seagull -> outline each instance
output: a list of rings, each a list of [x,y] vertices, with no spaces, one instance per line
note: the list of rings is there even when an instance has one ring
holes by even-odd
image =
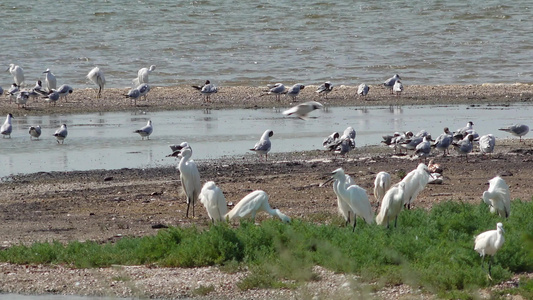
[[[277,101],[280,101],[281,95],[281,94],[285,93],[286,88],[285,87],[282,83],[276,83],[274,84],[269,84],[267,85],[268,89],[265,94],[261,94],[260,96],[269,95],[274,94]]]
[[[319,86],[317,90],[316,89],[316,93],[320,94],[324,94],[324,98],[327,99],[327,94],[331,92],[333,89],[333,85],[330,81],[326,81],[326,82]]]
[[[38,139],[40,137],[41,133],[41,128],[38,124],[37,126],[30,126],[29,128],[30,140],[34,138],[34,137]]]
[[[18,91],[15,102],[17,105],[19,109],[21,104],[23,108],[27,107],[25,106],[29,98],[30,93],[28,91],[24,90],[19,92]]]
[[[150,120],[148,120],[147,125],[146,125],[140,129],[134,131],[134,133],[138,133],[141,137],[143,141],[145,137],[148,139],[150,138],[148,137],[152,134],[153,130],[152,121]]]
[[[0,128],[0,135],[1,133],[3,138],[7,137],[8,135],[10,139],[11,138],[12,128],[12,121],[13,115],[10,113],[8,113],[6,119],[4,123]]]
[[[145,101],[146,101],[146,97],[151,88],[147,83],[142,83],[141,85],[137,86],[138,91],[139,89],[140,95],[142,98],[143,96]]]
[[[323,147],[330,151],[334,150],[336,147],[338,143],[338,138],[339,140],[340,134],[337,132],[333,132],[332,134],[327,137],[323,140]]]
[[[464,154],[467,159],[467,157],[468,153],[472,152],[473,148],[473,144],[472,141],[474,140],[474,136],[472,134],[468,134],[465,138],[461,140],[456,142],[452,142],[452,144],[460,154]]]
[[[271,142],[269,138],[273,136],[273,131],[269,129],[264,132],[259,141],[255,144],[254,148],[250,149],[250,151],[254,151],[260,155],[265,155],[265,161],[267,160],[268,154],[268,153],[271,149]]]
[[[350,151],[350,150],[355,148],[355,144],[354,140],[349,137],[342,136],[339,140],[340,141],[335,148],[334,151],[335,154],[339,154],[343,156]]]
[[[390,89],[390,94],[393,94],[393,88],[396,82],[396,81],[401,79],[399,75],[397,74],[394,75],[394,76],[386,80],[383,84],[386,87]]]
[[[65,137],[66,138],[68,133],[66,124],[62,124],[60,128],[55,131],[54,135],[56,138],[58,144],[59,144],[61,140],[61,144],[65,143],[64,142]]]
[[[495,137],[491,134],[486,134],[488,135],[481,136],[479,140],[479,144],[480,152],[483,154],[490,154],[494,152],[495,145],[496,141]]]
[[[56,89],[56,78],[54,74],[48,68],[42,73],[45,73],[45,85],[48,91],[53,90],[51,89]]]
[[[90,80],[96,85],[99,87],[97,98],[101,98],[101,94],[104,88],[106,82],[105,79],[104,73],[97,67],[95,67],[88,73],[87,78]]]
[[[370,87],[364,83],[361,83],[358,87],[357,94],[361,96],[367,96],[368,93],[370,89]]]
[[[522,136],[526,135],[529,131],[529,127],[527,125],[521,124],[514,124],[510,126],[505,128],[501,128],[498,130],[504,131],[510,133],[515,136],[519,136],[521,143]]]
[[[140,96],[140,92],[138,88],[131,88],[128,93],[124,95],[128,98],[130,98],[130,104],[132,99],[133,101],[134,99],[134,104],[136,107],[136,102],[137,100]]]
[[[58,92],[54,90],[50,90],[52,91],[49,91],[48,95],[47,95],[44,97],[46,102],[50,103],[49,104],[53,102],[55,107],[57,101],[59,100],[60,96]]]
[[[415,148],[415,154],[420,158],[424,157],[424,162],[429,155],[430,155],[431,147],[431,142],[430,144],[431,139],[431,135],[426,135],[425,137],[424,135],[422,142],[419,143]]]
[[[451,132],[450,132],[448,127],[444,127],[444,133],[438,136],[433,145],[432,146],[436,148],[438,150],[443,152],[443,156],[446,156],[447,151],[453,140],[453,138]]]
[[[191,86],[194,88],[198,90],[205,96],[204,100],[204,104],[205,102],[209,103],[210,101],[210,95],[218,92],[218,88],[213,84],[211,84],[209,80],[206,80],[205,84],[201,86]]]
[[[291,87],[286,91],[286,95],[291,97],[293,102],[296,98],[302,89],[306,88],[305,87],[304,85],[297,83],[299,84],[296,84]]]
[[[59,94],[60,98],[65,98],[65,102],[67,102],[67,96],[73,92],[73,88],[65,84],[63,84],[56,90]]]
[[[319,109],[324,107],[321,103],[314,101],[308,101],[310,102],[305,102],[289,109],[284,111],[283,114],[286,115],[290,115],[295,114],[299,118],[304,120],[306,119],[308,114],[314,110]]]
[[[10,104],[13,99],[16,99],[16,96],[17,94],[20,90],[19,86],[15,83],[13,83],[7,92],[7,95],[9,95],[10,102]]]
[[[480,136],[475,131],[473,128],[474,123],[472,121],[468,121],[465,127],[457,129],[453,134],[453,138],[456,140],[461,140],[469,134],[471,134],[474,136],[474,140],[475,139]]]
[[[400,96],[403,91],[404,88],[403,85],[400,80],[397,80],[394,85],[393,88],[393,92],[396,93],[396,96]]]
[[[10,72],[14,79],[14,81],[19,87],[23,85],[24,83],[24,74],[23,69],[19,66],[14,64],[10,64],[7,70],[8,71]]]
[[[152,65],[148,68],[142,68],[138,71],[137,78],[136,77],[133,81],[134,86],[136,86],[136,87],[144,83],[149,83],[149,74],[156,69],[156,65]]]

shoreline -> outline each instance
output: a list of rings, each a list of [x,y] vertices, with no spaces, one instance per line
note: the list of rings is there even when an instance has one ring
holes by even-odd
[[[15,115],[32,115],[65,114],[120,111],[136,110],[140,109],[156,111],[161,110],[214,109],[250,109],[279,106],[287,107],[307,101],[318,101],[327,106],[378,106],[401,105],[436,105],[469,104],[473,105],[487,103],[498,105],[509,105],[513,103],[533,103],[533,87],[529,84],[485,84],[483,85],[438,85],[434,86],[406,85],[404,91],[401,96],[390,95],[389,90],[379,85],[370,86],[370,91],[367,97],[361,97],[356,94],[357,86],[336,86],[326,99],[316,93],[317,85],[311,85],[302,90],[294,104],[287,96],[282,96],[281,101],[277,102],[272,94],[263,96],[265,87],[220,87],[218,93],[211,96],[212,103],[203,103],[203,96],[196,90],[189,86],[161,87],[153,87],[148,96],[147,101],[137,100],[137,106],[130,105],[130,100],[124,96],[129,90],[116,88],[103,90],[103,99],[96,99],[96,89],[87,88],[83,89],[74,88],[74,92],[68,96],[68,101],[59,100],[55,106],[45,103],[43,99],[28,99],[27,107],[19,109],[14,102],[9,103],[9,99],[5,94],[0,99],[0,115],[11,113]]]

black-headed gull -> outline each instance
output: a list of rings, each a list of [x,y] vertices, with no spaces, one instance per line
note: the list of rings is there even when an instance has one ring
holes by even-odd
[[[265,160],[267,160],[268,154],[268,153],[271,149],[271,143],[270,139],[273,135],[273,131],[269,129],[262,134],[262,135],[260,139],[255,145],[254,147],[249,150],[256,152],[260,155],[265,155]]]
[[[310,102],[305,102],[282,112],[285,115],[294,115],[298,116],[298,118],[302,119],[306,119],[308,114],[313,111],[317,109],[323,108],[323,106],[321,103],[314,101],[308,101]]]
[[[208,80],[206,80],[205,84],[200,86],[195,86],[193,85],[192,87],[200,91],[204,96],[204,102],[210,103],[210,95],[218,92],[218,88]]]
[[[5,138],[7,135],[10,139],[11,138],[12,128],[12,121],[13,115],[10,113],[8,113],[6,119],[4,123],[0,128],[0,135],[1,133],[3,138]]]
[[[520,141],[521,143],[521,138],[529,132],[529,128],[527,125],[521,124],[514,124],[508,127],[498,129],[500,130],[503,131],[510,133],[515,136],[519,136],[520,137]]]
[[[396,82],[396,81],[401,79],[399,75],[397,74],[394,75],[394,76],[386,80],[383,84],[386,87],[390,89],[390,93],[393,94],[393,88]]]
[[[60,128],[55,131],[54,135],[56,138],[58,145],[59,143],[63,144],[64,142],[64,140],[67,136],[68,135],[67,126],[66,124],[62,124]]]
[[[150,120],[148,120],[147,124],[143,127],[139,129],[134,131],[134,133],[138,133],[141,137],[143,141],[145,137],[148,139],[150,138],[148,137],[152,134],[153,130],[152,121]]]
[[[325,82],[317,88],[316,93],[321,94],[323,94],[325,99],[327,99],[327,94],[331,92],[332,91],[334,86],[333,85],[330,81],[327,81]]]
[[[29,129],[30,139],[36,138],[38,139],[40,137],[41,133],[41,128],[38,124],[37,126],[30,126]]]

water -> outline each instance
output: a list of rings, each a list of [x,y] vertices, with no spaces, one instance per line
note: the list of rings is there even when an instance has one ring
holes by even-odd
[[[195,159],[211,159],[226,156],[245,157],[254,153],[249,151],[267,128],[274,130],[271,153],[322,149],[322,140],[334,131],[342,132],[349,125],[357,130],[356,146],[375,145],[380,143],[382,135],[400,131],[425,129],[436,138],[446,126],[453,130],[464,127],[468,121],[474,121],[474,127],[480,135],[491,133],[498,138],[511,137],[497,128],[519,122],[527,123],[532,113],[533,106],[517,105],[507,107],[487,106],[471,107],[459,105],[454,106],[412,106],[400,108],[378,107],[363,108],[335,107],[325,111],[313,111],[311,119],[305,121],[295,118],[285,117],[273,109],[212,110],[207,113],[201,110],[136,113],[126,112],[17,117],[14,121],[12,139],[0,139],[0,177],[14,174],[47,171],[57,171],[130,168],[175,165],[177,159],[165,156],[171,153],[168,145],[188,141],[193,147]],[[62,122],[70,124],[68,137],[63,145],[58,145],[52,135]],[[143,140],[133,131],[145,125],[148,119],[153,121],[154,131],[150,140]],[[28,131],[30,125],[42,125],[43,131],[40,140],[30,141]]]
[[[463,84],[533,82],[532,59],[533,40],[525,33],[533,27],[529,0],[484,1],[441,0],[419,1],[339,1],[305,0],[236,1],[220,0],[180,1],[124,1],[47,0],[39,1],[2,0],[0,4],[0,39],[2,43],[2,64],[17,63],[25,69],[26,81],[33,84],[48,67],[58,76],[58,84],[68,83],[75,88],[93,87],[84,77],[93,66],[97,65],[105,72],[109,87],[128,87],[139,69],[154,64],[158,67],[151,77],[151,83],[161,86],[202,83],[206,78],[218,85],[245,85],[262,86],[269,82],[317,84],[326,80],[339,84],[379,83],[398,72],[406,84]],[[6,72],[0,74],[0,86],[9,87],[13,78]]]

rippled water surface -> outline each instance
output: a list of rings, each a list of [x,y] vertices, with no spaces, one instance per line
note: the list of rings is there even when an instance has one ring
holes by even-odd
[[[485,106],[472,107],[460,105],[456,106],[414,106],[399,108],[379,107],[361,108],[337,107],[324,111],[315,111],[311,114],[314,118],[304,121],[296,118],[284,117],[277,109],[243,110],[212,110],[208,112],[201,110],[181,111],[100,113],[77,115],[28,116],[14,118],[12,139],[0,139],[0,177],[12,174],[33,172],[148,167],[176,164],[176,159],[165,155],[172,153],[168,145],[187,140],[193,147],[193,157],[197,159],[210,159],[225,156],[240,156],[255,159],[245,154],[254,154],[249,151],[267,128],[274,131],[271,153],[321,149],[323,139],[334,131],[342,131],[349,125],[357,130],[356,146],[375,145],[380,143],[382,135],[398,131],[410,130],[414,132],[425,129],[436,138],[446,126],[453,130],[464,127],[468,121],[473,121],[479,134],[493,133],[497,138],[510,137],[507,133],[496,129],[517,122],[528,123],[533,107],[518,105],[506,107],[494,106]],[[56,143],[53,133],[62,122],[68,124],[69,135],[62,146]],[[154,131],[150,140],[143,140],[133,131],[145,125],[148,119],[153,121]],[[39,140],[30,141],[28,130],[29,125],[42,125],[43,133]]]
[[[533,82],[532,55],[533,41],[528,33],[533,27],[529,0],[502,1],[491,0],[481,1],[438,0],[422,1],[344,1],[298,0],[242,1],[214,0],[186,1],[116,1],[52,0],[34,1],[4,0],[0,2],[0,38],[2,42],[2,64],[17,63],[25,69],[27,82],[34,83],[48,67],[58,76],[58,84],[68,83],[77,89],[92,86],[83,78],[93,66],[98,65],[105,72],[109,87],[128,87],[139,68],[154,64],[158,66],[150,79],[153,84],[164,86],[181,84],[202,83],[206,78],[218,85],[263,85],[269,82],[316,84],[329,79],[336,84],[378,83],[398,72],[406,84],[444,84]],[[6,87],[13,82],[8,72],[0,74],[0,86]]]

